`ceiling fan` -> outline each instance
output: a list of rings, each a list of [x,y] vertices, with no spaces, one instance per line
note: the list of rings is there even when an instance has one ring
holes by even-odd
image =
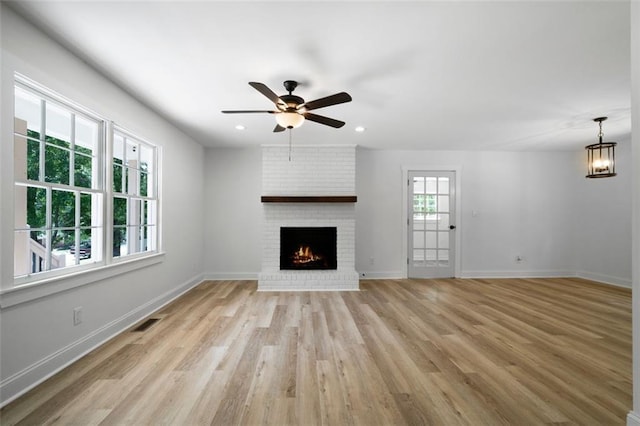
[[[306,119],[318,123],[336,128],[340,128],[344,126],[345,122],[312,113],[309,111],[337,104],[349,102],[353,99],[347,92],[342,92],[332,95],[307,102],[302,98],[292,94],[299,83],[290,79],[283,82],[285,88],[289,93],[285,95],[278,96],[270,89],[265,84],[257,82],[249,82],[250,85],[274,103],[276,108],[275,110],[225,110],[221,113],[265,113],[274,114],[277,122],[274,132],[279,132],[301,126]]]

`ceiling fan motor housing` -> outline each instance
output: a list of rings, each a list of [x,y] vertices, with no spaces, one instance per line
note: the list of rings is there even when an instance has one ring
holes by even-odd
[[[296,107],[304,103],[304,99],[298,96],[289,94],[290,95],[282,95],[281,94],[280,99],[286,103],[288,108],[286,109],[291,109],[295,110]]]

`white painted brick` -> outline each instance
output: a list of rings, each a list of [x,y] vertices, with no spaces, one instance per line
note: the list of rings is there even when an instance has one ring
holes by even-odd
[[[262,272],[259,277],[258,290],[358,290],[358,275],[355,269],[355,206],[351,204],[319,203],[307,204],[278,203],[263,204],[263,239]],[[355,195],[355,146],[294,146],[291,154],[293,161],[289,161],[289,146],[263,146],[263,195]],[[335,226],[337,230],[337,270],[327,271],[279,271],[280,228],[284,226]]]

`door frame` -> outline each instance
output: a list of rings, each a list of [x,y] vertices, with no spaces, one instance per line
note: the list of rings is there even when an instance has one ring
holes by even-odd
[[[408,220],[409,216],[408,207],[408,175],[410,171],[421,172],[428,172],[432,171],[437,172],[450,171],[455,173],[455,224],[456,228],[455,233],[455,243],[454,254],[455,258],[454,265],[454,276],[458,279],[461,275],[461,233],[462,229],[461,210],[461,187],[462,167],[458,165],[457,166],[437,165],[402,165],[402,179],[401,183],[402,189],[402,255],[402,269],[404,278],[408,278],[408,266],[407,262],[408,256]]]

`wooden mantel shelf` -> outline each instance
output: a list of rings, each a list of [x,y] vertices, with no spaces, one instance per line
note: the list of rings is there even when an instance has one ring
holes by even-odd
[[[266,203],[353,203],[357,202],[357,196],[261,196],[261,202]]]

